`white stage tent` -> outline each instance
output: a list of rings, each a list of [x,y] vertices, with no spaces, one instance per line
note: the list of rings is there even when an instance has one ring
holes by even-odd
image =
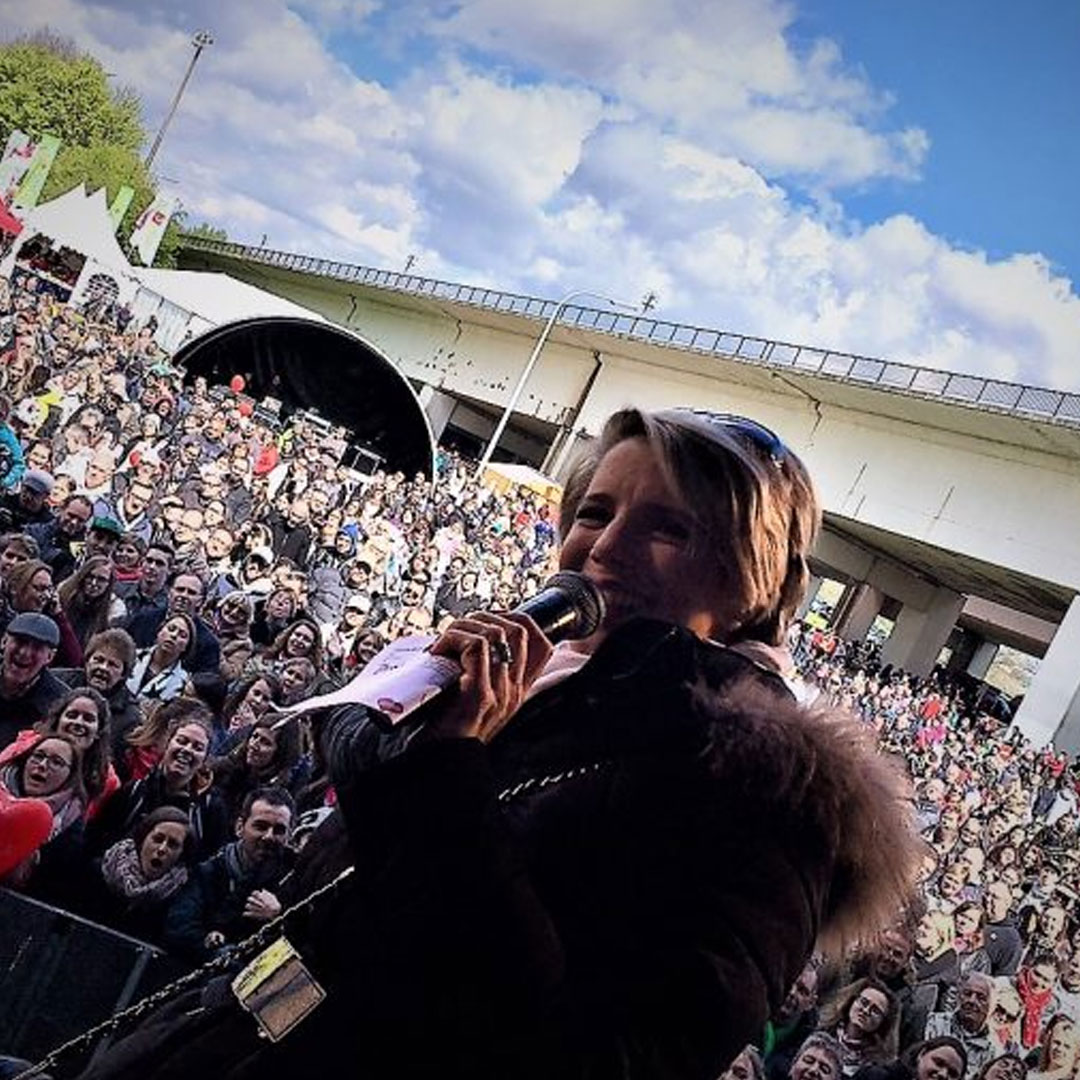
[[[136,323],[144,323],[152,316],[157,320],[156,342],[171,353],[184,342],[218,325],[261,316],[282,316],[326,322],[320,314],[222,273],[147,268],[130,265],[115,235],[103,187],[89,194],[82,184],[63,194],[24,213],[24,228],[0,267],[0,275],[9,277],[17,263],[20,248],[29,240],[40,235],[48,238],[56,249],[64,248],[86,259],[75,284],[55,282],[71,290],[71,302],[78,305],[91,298],[105,279],[112,283],[110,293],[120,303],[128,303]]]

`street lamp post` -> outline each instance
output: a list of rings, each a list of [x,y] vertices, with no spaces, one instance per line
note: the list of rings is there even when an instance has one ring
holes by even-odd
[[[192,42],[194,51],[182,80],[145,160],[145,166],[149,169],[158,153],[167,129],[178,107],[190,79],[196,63],[204,49],[213,44],[214,39],[209,31],[199,30],[193,35]]]
[[[635,306],[626,304],[587,290],[576,290],[569,293],[559,301],[540,334],[510,396],[498,423],[479,461],[478,472],[482,473],[489,463],[501,437],[504,432],[524,390],[525,386],[554,327],[562,311],[575,299],[586,296],[601,300],[610,306],[630,310],[636,310]]]

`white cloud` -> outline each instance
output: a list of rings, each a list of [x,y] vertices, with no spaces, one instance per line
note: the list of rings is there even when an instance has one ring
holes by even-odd
[[[133,5],[127,0],[0,0],[0,22],[14,32],[47,24],[71,36],[144,96],[148,127],[156,127],[190,56],[190,30],[208,25],[217,39],[201,61],[157,163],[163,175],[179,180],[179,194],[192,217],[222,225],[238,240],[346,260],[398,269],[412,253],[419,273],[554,297],[579,286],[631,301],[655,290],[661,317],[941,367],[1080,387],[1080,298],[1040,255],[1022,253],[996,260],[949,243],[906,214],[863,225],[843,213],[843,185],[915,181],[930,149],[925,131],[889,125],[891,100],[827,38],[798,50],[789,43],[793,9],[772,1],[591,0],[586,20],[579,0],[521,6],[486,0],[437,9],[429,0],[397,0],[392,6],[342,0],[190,0],[181,13],[167,5]],[[341,56],[345,39],[380,59],[381,83],[358,54],[353,71]],[[389,36],[395,54],[378,52]]]

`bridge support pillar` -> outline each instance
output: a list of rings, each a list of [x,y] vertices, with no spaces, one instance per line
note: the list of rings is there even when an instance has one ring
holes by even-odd
[[[433,438],[438,443],[457,404],[454,398],[429,384],[425,384],[418,393],[417,397],[425,411],[432,429]]]
[[[878,614],[880,613],[885,596],[881,590],[865,582],[853,586],[852,596],[845,606],[844,613],[836,625],[836,632],[845,639],[851,641],[863,641]]]
[[[1038,746],[1044,746],[1052,741],[1057,748],[1076,754],[1080,748],[1080,623],[1080,595],[1074,597],[1052,640],[1015,718],[1018,729]]]
[[[984,639],[979,642],[966,668],[967,673],[977,679],[984,679],[997,654],[999,647],[998,643]]]
[[[941,650],[946,643],[964,606],[965,596],[940,586],[935,589],[927,606],[921,610],[906,603],[900,611],[893,630],[882,650],[882,662],[920,676],[929,675]]]

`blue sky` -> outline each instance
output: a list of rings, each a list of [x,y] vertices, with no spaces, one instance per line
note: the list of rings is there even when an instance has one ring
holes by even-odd
[[[845,197],[845,208],[863,219],[877,219],[902,210],[913,214],[935,231],[958,243],[978,247],[999,258],[1016,251],[1040,251],[1075,284],[1080,284],[1080,227],[1077,210],[1077,180],[1080,175],[1080,5],[1066,0],[1038,0],[1029,4],[964,0],[944,4],[920,0],[863,4],[808,0],[800,5],[795,31],[800,36],[833,35],[846,54],[862,64],[875,82],[895,94],[893,113],[902,122],[924,125],[933,144],[919,183],[884,185]]]
[[[413,256],[415,272],[554,298],[578,287],[633,301],[655,292],[663,318],[989,376],[1080,390],[1080,231],[1074,191],[1078,162],[1080,6],[1068,0],[849,3],[838,0],[551,0],[531,5],[512,0],[161,0],[0,0],[0,24],[18,32],[47,24],[71,37],[142,94],[150,128],[161,118],[188,59],[190,31],[209,26],[217,42],[203,57],[158,161],[191,218],[221,225],[236,239],[397,270]]]

